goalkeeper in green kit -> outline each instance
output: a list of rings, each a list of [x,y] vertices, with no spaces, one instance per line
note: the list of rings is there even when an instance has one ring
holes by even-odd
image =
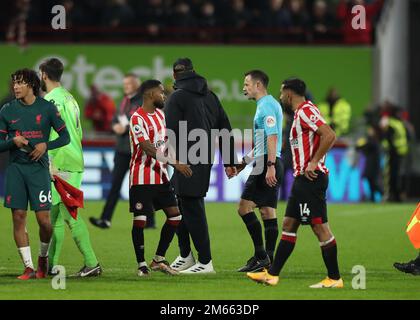
[[[66,89],[61,86],[60,81],[64,67],[61,61],[55,58],[51,58],[43,62],[40,66],[41,89],[47,93],[44,98],[54,104],[57,108],[66,125],[71,138],[70,142],[67,146],[54,150],[49,151],[50,163],[50,172],[59,176],[76,188],[80,189],[81,185],[84,168],[83,154],[81,141],[82,139],[82,130],[79,113],[79,107],[76,101],[73,97]],[[88,230],[84,221],[80,215],[75,220],[70,214],[61,199],[53,184],[52,185],[52,197],[51,220],[53,232],[49,250],[49,268],[51,274],[56,274],[55,265],[57,267],[64,239],[64,222],[69,226],[74,240],[79,250],[82,254],[84,258],[84,265],[76,275],[78,277],[87,277],[98,276],[102,273],[102,269],[98,262],[92,247]],[[50,140],[56,139],[56,133],[51,132]]]

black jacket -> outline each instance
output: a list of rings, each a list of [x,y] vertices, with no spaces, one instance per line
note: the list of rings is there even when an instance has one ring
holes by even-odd
[[[142,99],[138,93],[136,95],[129,99],[125,96],[118,110],[114,115],[112,122],[112,126],[113,125],[119,122],[118,117],[121,115],[125,114],[129,121],[134,112],[142,105]],[[116,146],[115,151],[119,153],[127,154],[131,153],[130,147],[129,136],[129,126],[127,126],[124,135],[117,135],[116,142]]]
[[[206,163],[191,164],[190,158],[187,162],[191,165],[193,173],[192,178],[186,178],[175,170],[172,181],[176,194],[180,196],[193,197],[205,197],[209,187],[210,176],[215,146],[215,139],[210,139],[212,129],[226,129],[231,133],[232,129],[228,118],[218,98],[208,87],[206,79],[193,72],[187,72],[178,78],[175,83],[175,90],[165,104],[166,124],[167,128],[175,132],[176,140],[176,155],[178,160],[186,160],[186,156],[192,147],[197,146],[197,142],[202,142],[199,137],[192,141],[187,141],[186,136],[183,137],[179,130],[180,126],[180,121],[186,121],[187,133],[195,129],[203,129],[207,134],[208,139],[204,143],[207,147],[208,157]],[[225,166],[237,163],[234,147],[234,142],[233,135],[231,135],[228,142],[228,147],[223,150],[220,148]],[[181,149],[182,144],[187,147],[188,152]],[[171,145],[175,147],[174,141],[170,141]]]

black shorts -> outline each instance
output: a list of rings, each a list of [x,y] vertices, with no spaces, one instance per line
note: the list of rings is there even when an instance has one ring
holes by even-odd
[[[250,175],[246,182],[245,187],[241,196],[242,199],[252,201],[256,204],[258,208],[264,207],[277,208],[280,187],[282,183],[284,172],[284,167],[282,162],[280,158],[277,158],[275,165],[276,171],[277,185],[273,187],[268,186],[265,179],[267,170],[266,158],[260,162],[256,161],[254,164],[253,170]],[[263,170],[260,174],[262,168],[257,163],[263,164]]]
[[[169,182],[165,184],[153,185],[136,185],[131,187],[129,193],[130,210],[135,216],[144,215],[150,214],[158,210],[171,207],[177,207],[177,200],[172,186]]]
[[[290,197],[287,206],[285,216],[297,219],[299,221],[304,225],[310,225],[323,224],[328,222],[327,213],[326,193],[328,186],[329,179],[327,175],[317,171],[318,176],[316,180],[311,181],[304,176],[296,177],[293,184]]]

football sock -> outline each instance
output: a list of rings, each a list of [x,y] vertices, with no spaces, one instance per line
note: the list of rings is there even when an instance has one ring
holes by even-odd
[[[242,217],[243,220],[252,239],[254,246],[255,253],[255,257],[260,260],[264,259],[267,255],[264,248],[262,232],[262,228],[260,222],[254,212],[250,212],[243,216]]]
[[[290,256],[294,249],[297,238],[297,236],[295,233],[291,233],[283,232],[282,236],[275,255],[274,260],[268,272],[271,275],[278,276],[280,273],[284,265]]]
[[[40,242],[39,258],[40,257],[48,257],[49,243]]]
[[[25,268],[30,268],[34,269],[34,268],[31,255],[31,251],[30,246],[26,246],[28,247],[24,247],[18,248],[18,251],[20,255]]]
[[[334,237],[331,238],[331,239],[325,242],[321,243],[320,243],[322,254],[323,259],[328,271],[328,277],[331,279],[335,280],[339,280],[340,276],[337,257],[337,246],[336,241]]]
[[[52,267],[58,265],[62,247],[64,241],[65,233],[64,219],[60,210],[59,205],[52,205],[50,213],[50,217],[53,230],[48,254],[49,256],[49,261],[50,271]]]
[[[146,216],[138,216],[134,218],[132,232],[132,240],[135,253],[138,264],[139,262],[139,266],[140,268],[140,263],[145,261],[144,254],[144,228],[146,224]]]
[[[169,246],[175,234],[177,228],[183,216],[179,215],[178,216],[167,218],[166,222],[163,226],[161,230],[160,239],[156,253],[156,255],[164,257]]]
[[[178,243],[181,257],[185,258],[189,255],[191,251],[190,240],[190,235],[187,227],[185,221],[181,221],[178,227],[176,232],[178,237]]]
[[[277,218],[274,219],[264,220],[265,240],[265,249],[272,262],[275,248],[279,232],[278,229],[278,223]]]
[[[94,267],[98,265],[98,261],[92,246],[88,229],[81,215],[78,215],[77,220],[74,219],[67,210],[64,204],[60,202],[60,211],[64,213],[64,218],[68,225],[71,231],[72,237],[78,248],[84,258],[84,262],[87,267]]]

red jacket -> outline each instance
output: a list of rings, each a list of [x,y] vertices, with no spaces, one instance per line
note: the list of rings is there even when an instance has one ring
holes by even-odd
[[[85,117],[92,120],[95,131],[104,132],[111,132],[111,127],[112,119],[116,109],[115,104],[111,97],[103,93],[99,93],[95,98],[89,100],[85,108]]]
[[[348,44],[372,44],[372,39],[373,25],[374,19],[377,13],[379,13],[382,7],[384,0],[376,0],[371,4],[365,4],[364,6],[366,10],[366,29],[354,29],[352,26],[352,21],[355,16],[352,12],[352,7],[348,4],[346,0],[342,0],[337,7],[337,18],[342,21],[343,25],[344,42]]]

